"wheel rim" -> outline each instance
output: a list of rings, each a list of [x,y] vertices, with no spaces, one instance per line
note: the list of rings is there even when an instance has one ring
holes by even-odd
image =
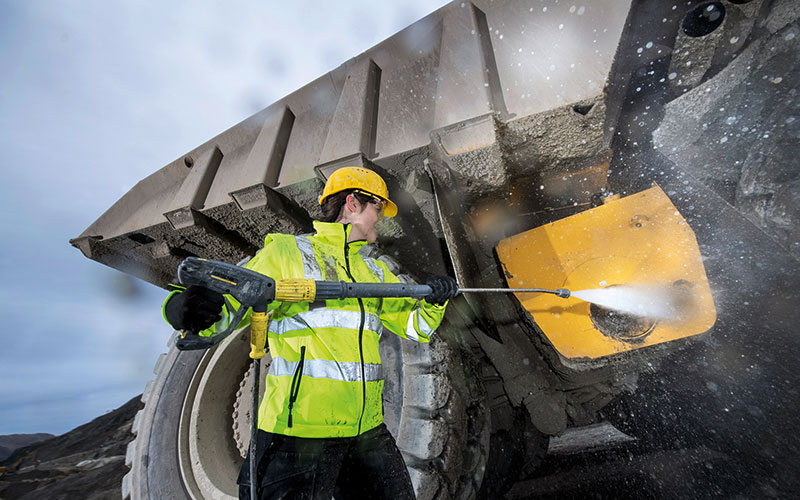
[[[238,499],[238,488],[236,482],[242,460],[234,429],[234,421],[249,420],[251,408],[249,396],[237,402],[237,398],[246,386],[243,379],[251,363],[249,356],[249,327],[233,334],[216,347],[205,354],[198,365],[187,391],[180,418],[178,451],[179,467],[185,488],[192,498],[205,499]]]

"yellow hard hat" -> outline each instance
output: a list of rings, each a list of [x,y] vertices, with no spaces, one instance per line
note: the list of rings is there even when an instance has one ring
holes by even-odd
[[[397,207],[388,197],[388,190],[385,182],[378,174],[371,170],[360,167],[344,167],[336,170],[328,177],[322,194],[319,200],[321,206],[328,197],[339,192],[351,189],[359,190],[384,200],[386,203],[383,209],[383,215],[387,217],[394,217],[397,213]]]

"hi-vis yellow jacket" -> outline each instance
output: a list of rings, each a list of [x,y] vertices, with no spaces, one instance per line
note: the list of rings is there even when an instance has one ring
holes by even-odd
[[[379,351],[379,340],[383,327],[401,337],[420,342],[429,342],[430,336],[442,321],[446,306],[430,304],[423,300],[396,298],[374,299],[365,298],[306,303],[271,303],[272,316],[268,332],[268,343],[272,361],[267,375],[264,396],[258,412],[258,428],[269,432],[300,437],[345,437],[356,436],[377,426],[383,422],[382,397],[384,378]],[[277,279],[296,278],[338,281],[398,283],[398,279],[381,261],[361,256],[359,252],[366,241],[347,242],[351,225],[314,222],[315,234],[298,236],[279,234],[267,235],[264,246],[244,267]],[[227,311],[225,306],[223,320],[200,334],[209,335],[218,328],[222,328],[235,311]],[[239,305],[230,297],[226,297],[235,309]],[[249,322],[249,312],[244,323]]]

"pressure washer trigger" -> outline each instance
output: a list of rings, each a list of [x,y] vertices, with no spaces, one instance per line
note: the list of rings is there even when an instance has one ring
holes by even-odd
[[[183,351],[192,350],[201,350],[210,348],[214,345],[213,341],[207,337],[202,337],[196,333],[183,331],[175,337],[175,344],[178,349]]]

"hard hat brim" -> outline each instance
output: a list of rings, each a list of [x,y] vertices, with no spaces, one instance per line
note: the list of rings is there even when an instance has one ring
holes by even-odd
[[[397,215],[398,211],[398,207],[391,200],[385,199],[386,203],[383,209],[383,216],[388,217],[393,217]]]

